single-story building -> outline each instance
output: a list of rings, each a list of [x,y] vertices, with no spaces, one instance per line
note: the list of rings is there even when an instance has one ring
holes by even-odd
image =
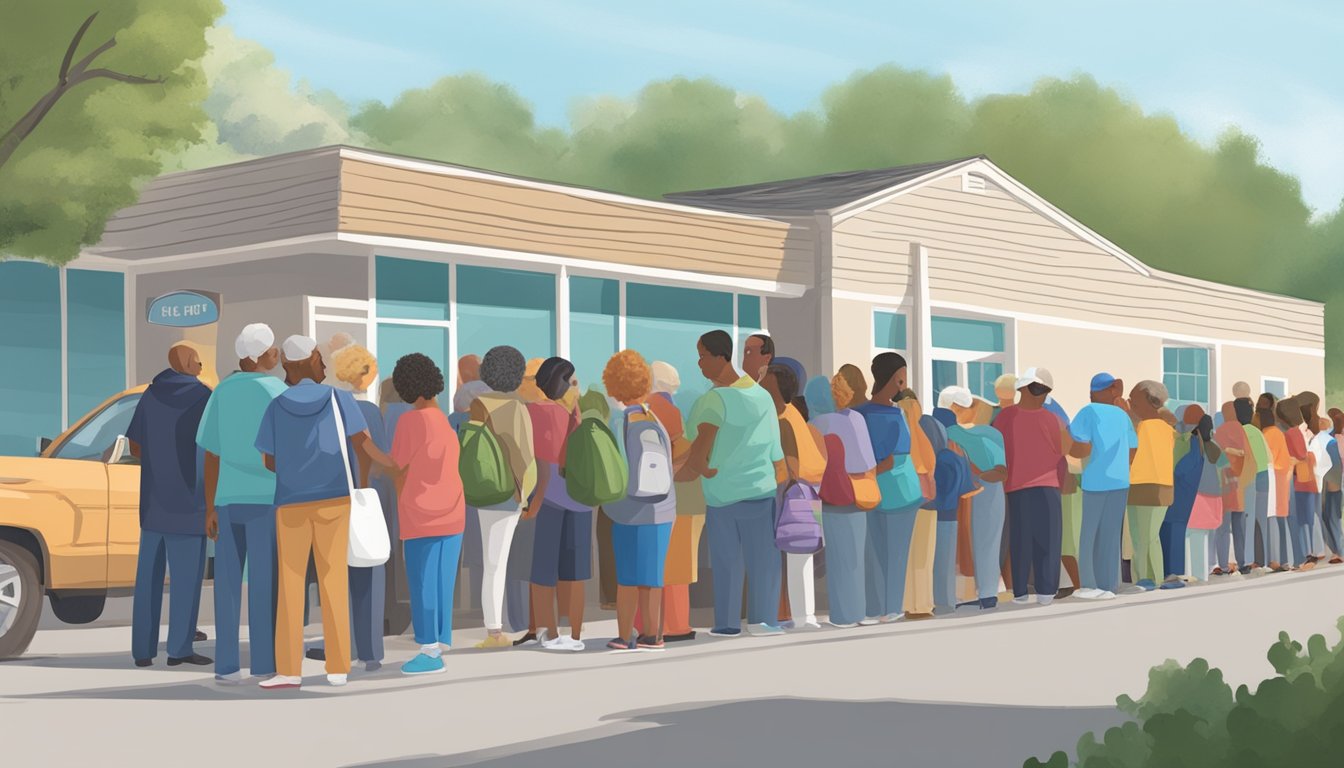
[[[695,338],[709,329],[728,329],[739,339],[768,327],[783,354],[799,358],[814,375],[850,361],[863,367],[878,350],[900,350],[912,361],[911,380],[925,398],[956,382],[988,396],[995,376],[1037,364],[1054,371],[1058,399],[1071,411],[1086,402],[1089,376],[1106,369],[1126,379],[1163,378],[1177,401],[1215,405],[1238,379],[1273,393],[1324,389],[1323,305],[1154,271],[1011,178],[984,157],[679,194],[657,201],[347,147],[329,147],[160,177],[146,186],[138,203],[112,218],[100,243],[63,269],[22,261],[0,262],[0,355],[10,373],[0,387],[0,454],[32,454],[37,436],[52,436],[117,389],[146,381],[165,366],[168,345],[185,337],[206,351],[207,381],[233,370],[232,339],[246,322],[268,322],[279,336],[305,332],[323,344],[342,331],[375,352],[385,375],[406,351],[425,351],[451,373],[455,358],[509,342],[530,358],[560,354],[574,360],[582,386],[598,382],[605,358],[625,346],[673,364],[681,371],[683,406],[708,387],[696,368]]]

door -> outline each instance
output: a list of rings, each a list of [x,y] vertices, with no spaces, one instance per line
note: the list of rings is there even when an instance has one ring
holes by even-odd
[[[361,300],[306,296],[305,301],[306,333],[317,342],[327,368],[327,378],[323,383],[335,386],[341,386],[335,377],[334,354],[347,344],[357,344],[375,352],[371,329],[370,302]],[[376,383],[372,391],[376,391]]]

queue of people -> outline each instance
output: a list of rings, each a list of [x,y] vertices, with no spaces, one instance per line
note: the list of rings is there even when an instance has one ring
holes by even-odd
[[[137,409],[127,436],[142,464],[141,541],[132,650],[137,666],[154,663],[165,568],[171,570],[169,664],[213,664],[220,684],[244,683],[239,646],[243,581],[246,572],[251,675],[266,689],[299,688],[310,567],[320,595],[324,643],[306,654],[325,661],[329,683],[344,686],[354,660],[371,672],[382,664],[387,582],[405,579],[418,654],[400,668],[406,674],[440,673],[452,633],[458,571],[467,564],[487,632],[478,649],[534,646],[547,651],[584,651],[585,582],[610,578],[618,632],[604,644],[613,651],[662,651],[668,643],[694,641],[688,588],[698,580],[702,531],[711,561],[714,637],[767,636],[820,627],[815,588],[824,574],[830,626],[838,628],[927,619],[963,608],[993,611],[1005,593],[1016,603],[1048,605],[1057,599],[1099,600],[1263,570],[1278,572],[1342,562],[1340,409],[1322,417],[1317,394],[1252,397],[1242,382],[1215,415],[1194,404],[1169,410],[1166,387],[1148,379],[1129,388],[1108,372],[1092,377],[1086,405],[1071,418],[1055,399],[1053,376],[1043,367],[999,378],[992,403],[956,386],[943,389],[928,413],[907,383],[907,362],[893,351],[814,379],[762,333],[748,338],[738,367],[730,334],[713,330],[698,339],[698,373],[712,385],[684,416],[673,400],[682,372],[627,349],[616,353],[586,393],[564,357],[527,361],[517,349],[503,345],[460,360],[452,408],[441,407],[445,375],[427,355],[411,354],[398,359],[376,406],[367,395],[379,373],[375,356],[354,343],[329,352],[340,387],[327,386],[326,362],[314,339],[291,335],[277,350],[271,329],[254,323],[237,338],[238,370],[211,392],[198,381],[200,358],[187,346],[175,346]],[[353,489],[374,488],[400,552],[385,566],[347,566]],[[217,540],[215,582],[216,661],[193,651],[206,537]]]

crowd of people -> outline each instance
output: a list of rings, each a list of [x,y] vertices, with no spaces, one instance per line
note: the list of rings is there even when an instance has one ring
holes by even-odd
[[[675,402],[681,372],[628,349],[616,353],[584,391],[569,360],[529,360],[509,345],[460,359],[453,403],[441,408],[444,372],[418,352],[398,359],[375,404],[367,393],[380,374],[375,356],[355,343],[322,352],[314,339],[292,335],[277,349],[271,328],[254,323],[237,338],[238,369],[211,391],[199,382],[200,358],[189,346],[176,346],[142,398],[127,435],[142,464],[141,537],[132,650],[136,665],[150,666],[156,654],[165,567],[171,570],[168,664],[212,664],[220,684],[243,684],[239,647],[241,600],[246,569],[251,674],[266,690],[300,687],[308,582],[319,586],[324,644],[305,653],[324,660],[330,684],[345,685],[353,660],[380,666],[389,569],[404,569],[417,654],[400,668],[406,675],[440,672],[453,638],[454,593],[463,563],[473,573],[487,635],[476,647],[583,651],[586,586],[597,561],[603,604],[615,609],[618,632],[604,644],[613,651],[662,651],[667,643],[693,641],[689,587],[698,581],[702,532],[708,546],[715,636],[776,634],[821,627],[815,592],[824,575],[829,625],[837,628],[926,619],[960,609],[994,610],[1004,592],[1016,603],[1048,605],[1059,598],[1098,600],[1265,570],[1279,572],[1341,562],[1341,410],[1322,417],[1317,394],[1253,396],[1243,382],[1215,415],[1192,403],[1171,409],[1164,384],[1146,379],[1129,387],[1107,371],[1091,378],[1087,404],[1071,417],[1055,399],[1053,375],[1042,367],[998,378],[992,402],[958,386],[944,388],[927,411],[907,382],[907,361],[893,351],[812,379],[764,333],[747,338],[737,364],[730,334],[714,330],[698,338],[699,374],[711,385],[684,415]],[[400,553],[387,566],[349,567],[351,497],[357,488],[375,488]],[[193,651],[206,538],[215,539],[216,661]]]

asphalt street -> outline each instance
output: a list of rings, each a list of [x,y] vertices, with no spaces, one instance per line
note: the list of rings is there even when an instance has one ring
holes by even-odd
[[[326,686],[321,663],[305,661],[305,686],[291,693],[215,685],[210,668],[133,667],[129,653],[128,600],[111,601],[103,621],[84,628],[64,626],[47,616],[27,656],[0,664],[0,765],[269,766],[562,766],[815,765],[1020,766],[1027,756],[1071,749],[1082,733],[1124,721],[1113,705],[1117,694],[1142,694],[1149,669],[1167,659],[1207,658],[1233,683],[1253,683],[1273,673],[1264,655],[1282,629],[1302,640],[1318,632],[1334,643],[1344,588],[1344,566],[1307,573],[1227,578],[1210,585],[1135,596],[1100,604],[1067,599],[1048,607],[1007,605],[992,614],[966,609],[939,619],[854,629],[799,631],[780,638],[709,638],[671,646],[663,653],[610,653],[603,648],[615,625],[609,618],[589,625],[587,652],[475,651],[482,629],[458,631],[443,675],[409,678],[397,666],[416,652],[410,636],[387,639],[387,665],[376,673],[353,672],[346,688]],[[213,638],[208,600],[201,625]],[[212,641],[197,648],[211,656]]]

